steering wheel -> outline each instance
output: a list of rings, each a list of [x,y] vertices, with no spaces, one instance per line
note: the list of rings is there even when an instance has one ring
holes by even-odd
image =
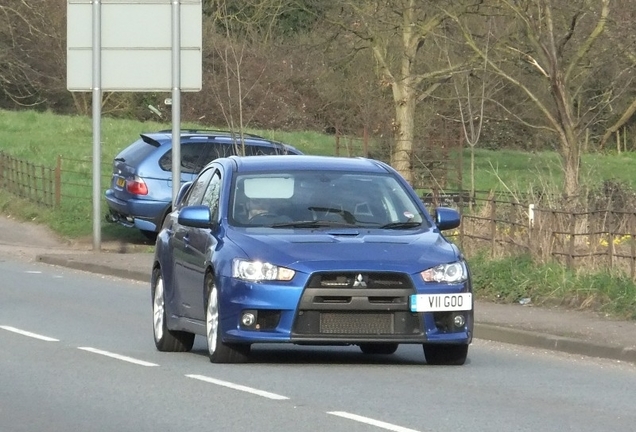
[[[253,217],[249,218],[248,223],[256,225],[265,223],[270,222],[274,219],[278,217],[278,215],[274,213],[268,212],[265,212],[254,215]]]

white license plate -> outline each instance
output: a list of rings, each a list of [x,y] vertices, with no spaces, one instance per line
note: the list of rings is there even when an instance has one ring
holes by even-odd
[[[419,294],[410,296],[410,308],[412,312],[436,312],[455,311],[472,310],[472,293],[457,293],[455,294]]]

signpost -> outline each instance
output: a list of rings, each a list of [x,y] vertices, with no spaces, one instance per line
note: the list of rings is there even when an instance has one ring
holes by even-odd
[[[101,175],[101,104],[103,91],[158,92],[172,91],[172,163],[173,201],[180,187],[180,125],[181,91],[200,91],[202,86],[202,0],[67,0],[67,89],[72,92],[92,91],[93,141],[93,248],[98,251],[101,247]]]

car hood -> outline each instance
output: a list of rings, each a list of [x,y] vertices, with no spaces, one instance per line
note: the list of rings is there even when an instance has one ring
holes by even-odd
[[[442,263],[456,262],[459,255],[458,249],[447,241],[440,233],[432,230],[413,232],[393,230],[367,230],[355,229],[320,231],[265,229],[230,230],[227,234],[227,238],[243,250],[249,259],[259,260],[305,272],[332,270],[357,270],[396,271],[410,273],[415,273]]]

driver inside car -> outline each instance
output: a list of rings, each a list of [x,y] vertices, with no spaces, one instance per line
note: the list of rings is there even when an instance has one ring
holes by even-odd
[[[253,198],[246,202],[246,207],[248,219],[248,224],[253,225],[271,226],[271,225],[283,223],[287,223],[293,221],[290,217],[284,214],[284,209],[279,206],[282,204],[270,199]]]
[[[272,206],[270,201],[265,199],[253,198],[247,201],[246,205],[248,213],[248,219],[251,220],[258,216],[262,216],[267,215],[275,216],[275,214],[272,210]]]

